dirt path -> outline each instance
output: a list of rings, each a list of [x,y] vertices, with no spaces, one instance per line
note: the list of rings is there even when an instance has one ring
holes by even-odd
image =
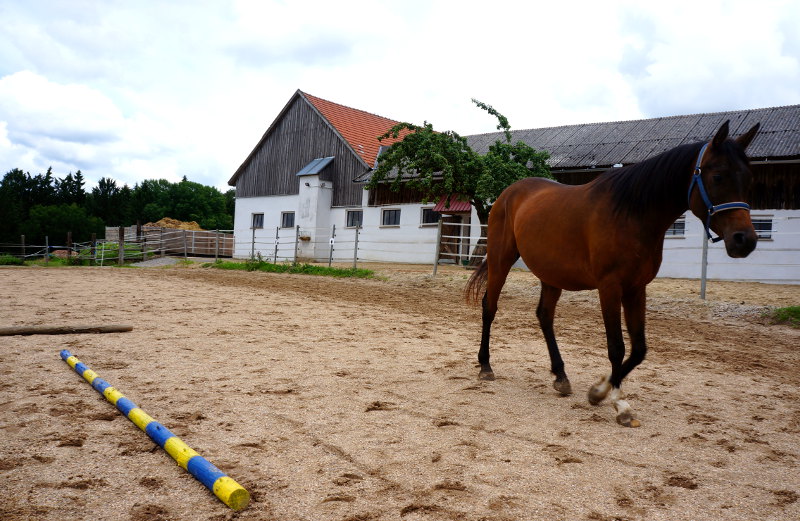
[[[648,359],[625,383],[626,394],[644,425],[637,430],[617,427],[611,405],[589,406],[584,392],[608,367],[596,293],[565,294],[557,311],[556,330],[576,395],[562,399],[552,390],[546,348],[532,316],[538,291],[529,273],[513,272],[500,303],[491,349],[497,381],[478,382],[475,359],[480,331],[480,310],[464,305],[461,293],[468,271],[444,268],[434,281],[423,266],[377,266],[385,280],[352,280],[180,268],[0,269],[0,326],[90,323],[131,323],[135,329],[124,334],[4,337],[0,408],[1,519],[61,521],[95,518],[111,520],[472,520],[800,519],[800,330],[764,324],[759,315],[764,306],[799,304],[800,287],[710,282],[708,302],[698,301],[696,281],[655,281],[649,289]],[[65,347],[204,456],[251,491],[252,505],[237,514],[227,508],[84,382],[57,355]]]

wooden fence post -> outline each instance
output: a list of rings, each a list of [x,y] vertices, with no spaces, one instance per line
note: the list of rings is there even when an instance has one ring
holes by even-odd
[[[24,260],[26,256],[25,236],[26,235],[21,235],[21,247],[22,259]]]
[[[49,264],[49,236],[45,236],[45,265]]]
[[[68,264],[71,260],[72,254],[72,249],[73,245],[72,240],[72,232],[68,230],[67,235],[66,244],[67,248],[67,252]]]
[[[92,265],[96,265],[96,233],[92,233],[91,236],[91,247],[90,252]]]
[[[139,243],[140,247],[141,256],[142,260],[146,260],[146,251],[144,243],[142,239],[142,228],[141,221],[137,219],[136,224],[136,241]]]
[[[183,243],[184,259],[188,261],[187,241],[187,231],[183,229]]]
[[[122,266],[124,263],[125,252],[124,248],[125,244],[125,228],[121,225],[118,230],[118,265]]]
[[[219,229],[215,229],[215,262],[218,262],[219,258]]]

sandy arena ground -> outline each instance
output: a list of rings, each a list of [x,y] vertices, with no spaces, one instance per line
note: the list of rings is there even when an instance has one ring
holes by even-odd
[[[619,427],[610,404],[588,405],[585,392],[609,368],[596,292],[564,294],[557,312],[556,327],[575,395],[561,398],[552,388],[546,348],[533,316],[538,290],[530,273],[513,272],[506,287],[493,333],[494,382],[478,381],[476,355],[480,334],[480,309],[463,304],[461,293],[469,271],[444,267],[433,281],[427,267],[379,266],[380,280],[341,280],[319,277],[217,271],[205,268],[0,268],[0,326],[129,323],[135,330],[120,334],[3,337],[0,391],[0,519],[50,521],[94,519],[136,521],[191,520],[495,520],[800,520],[800,330],[768,324],[759,316],[765,306],[800,305],[800,287],[709,282],[709,301],[699,301],[697,281],[657,280],[649,287],[648,357],[622,387],[643,425],[636,430]],[[72,371],[57,355],[64,347],[252,493],[251,506],[237,513],[226,507]]]

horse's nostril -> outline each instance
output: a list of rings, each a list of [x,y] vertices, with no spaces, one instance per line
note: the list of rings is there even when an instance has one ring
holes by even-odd
[[[733,236],[734,243],[737,245],[744,245],[746,241],[746,234],[743,232],[735,232]]]

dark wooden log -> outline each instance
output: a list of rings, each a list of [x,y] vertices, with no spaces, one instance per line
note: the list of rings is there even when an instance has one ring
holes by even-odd
[[[0,336],[34,335],[38,334],[43,335],[68,334],[99,333],[108,333],[127,332],[132,330],[134,326],[128,325],[104,325],[100,326],[84,325],[77,325],[75,326],[23,326],[0,328]]]

